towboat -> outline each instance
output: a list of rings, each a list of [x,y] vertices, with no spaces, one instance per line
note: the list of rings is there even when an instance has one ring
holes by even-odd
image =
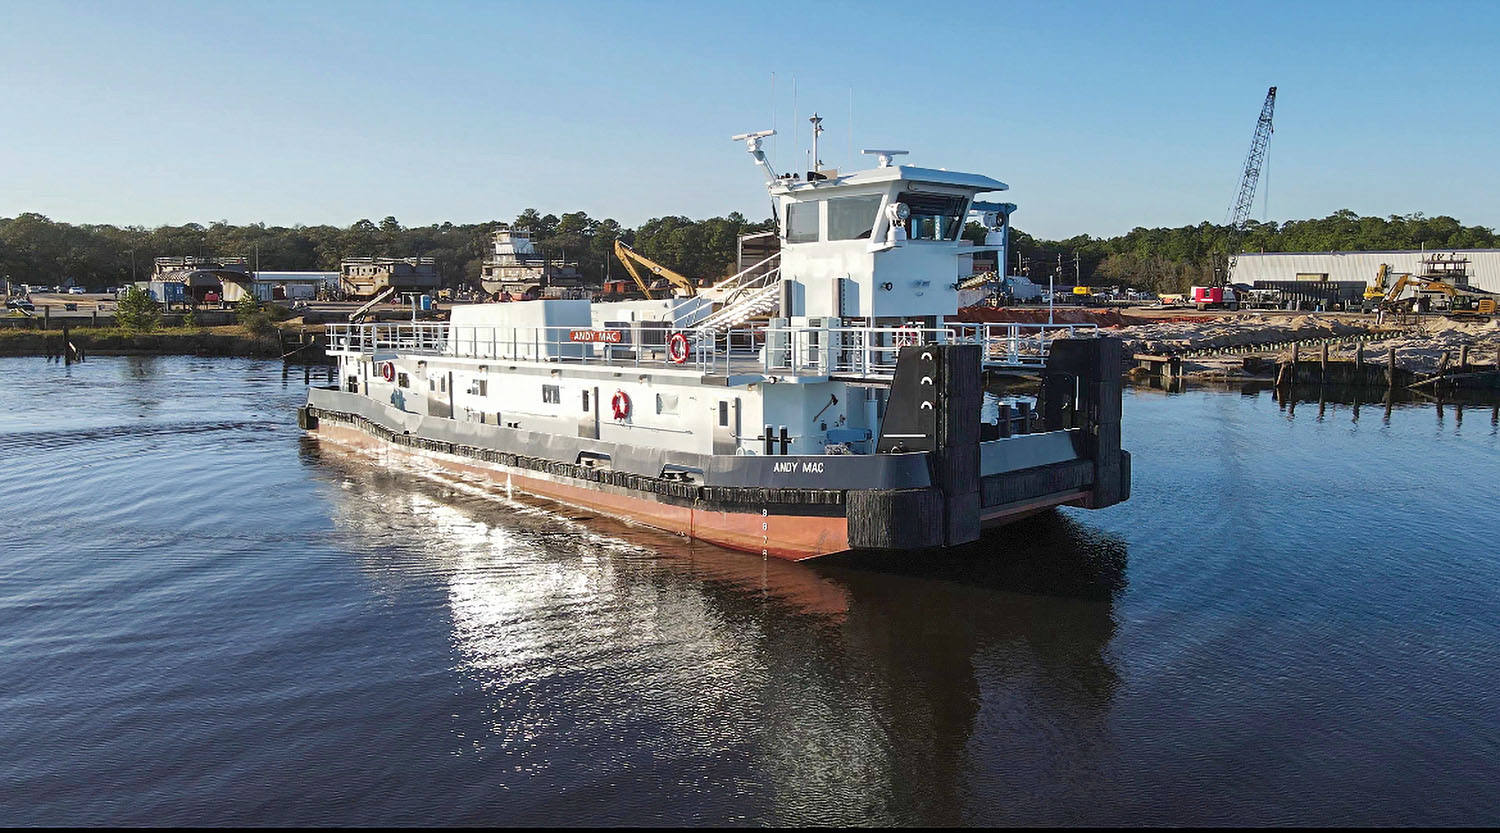
[[[1004,251],[1009,211],[975,199],[1008,186],[988,176],[895,163],[903,151],[870,151],[876,164],[867,170],[777,175],[761,147],[768,131],[738,136],[762,172],[776,214],[780,249],[716,284],[666,298],[612,302],[557,298],[454,306],[449,321],[329,325],[327,350],[337,363],[337,384],[310,389],[298,423],[319,437],[498,483],[509,491],[531,494],[762,556],[803,559],[851,550],[939,548],[973,542],[983,529],[1062,505],[1098,509],[1129,498],[1130,457],[1121,447],[1121,344],[1081,325],[955,323],[963,268],[977,252]],[[1036,376],[1035,394],[1001,400],[986,392],[986,378]],[[992,224],[981,246],[960,236],[971,215]]]

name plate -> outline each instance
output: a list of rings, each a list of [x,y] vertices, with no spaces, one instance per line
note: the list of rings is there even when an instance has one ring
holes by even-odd
[[[602,343],[617,344],[622,342],[623,330],[597,330],[585,329],[583,330],[571,330],[569,334],[570,341],[588,343]]]

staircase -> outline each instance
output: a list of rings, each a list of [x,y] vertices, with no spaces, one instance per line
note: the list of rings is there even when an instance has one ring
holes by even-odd
[[[781,282],[778,268],[757,280],[754,284],[743,287],[722,307],[698,323],[693,330],[700,343],[711,340],[720,333],[757,316],[764,315],[778,309],[780,305]]]

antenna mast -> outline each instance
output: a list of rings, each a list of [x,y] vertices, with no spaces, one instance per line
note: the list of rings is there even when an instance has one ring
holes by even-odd
[[[810,173],[814,174],[822,168],[822,162],[818,154],[818,143],[819,137],[824,131],[821,125],[823,119],[815,112],[813,116],[809,120],[813,126],[812,137],[811,169]]]

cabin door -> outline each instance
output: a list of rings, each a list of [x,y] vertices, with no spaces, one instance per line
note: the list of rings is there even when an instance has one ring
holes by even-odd
[[[452,385],[454,375],[450,372],[435,374],[429,378],[428,415],[452,419],[454,415]]]
[[[718,455],[733,455],[737,452],[740,429],[740,398],[719,399],[714,417],[712,453]]]
[[[578,424],[578,436],[582,438],[599,439],[599,390],[597,386],[592,388],[584,388],[581,392],[581,409]]]

